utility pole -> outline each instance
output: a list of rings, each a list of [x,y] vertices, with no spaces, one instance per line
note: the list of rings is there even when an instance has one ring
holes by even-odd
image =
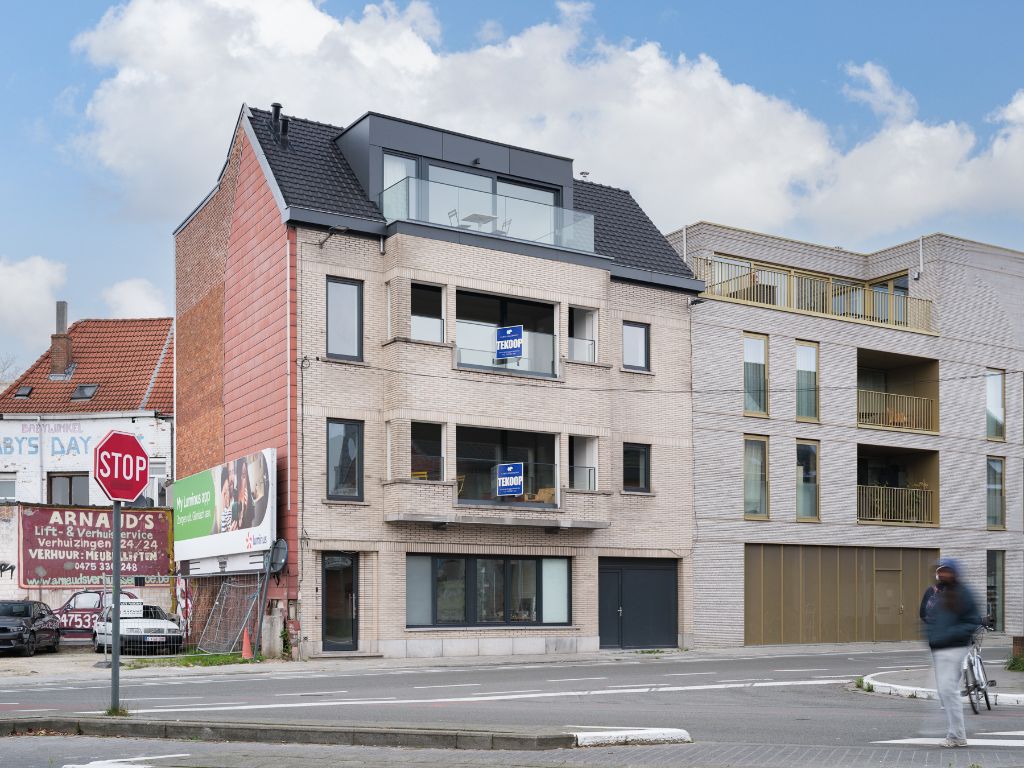
[[[112,582],[111,635],[111,701],[110,710],[113,715],[120,710],[119,699],[120,634],[121,554],[121,501],[115,500],[113,504],[113,523]]]

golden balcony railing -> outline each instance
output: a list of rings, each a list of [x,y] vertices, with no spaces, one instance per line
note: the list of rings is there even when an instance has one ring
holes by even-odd
[[[858,485],[858,520],[862,522],[913,525],[934,525],[939,521],[934,500],[934,491],[926,489]]]
[[[937,403],[934,399],[909,395],[866,390],[858,390],[858,425],[906,430],[938,432],[938,418]]]
[[[822,276],[785,268],[717,258],[691,257],[691,265],[696,278],[707,284],[703,295],[841,319],[872,323],[913,331],[934,332],[931,302],[889,290],[887,285],[874,285],[838,277]]]

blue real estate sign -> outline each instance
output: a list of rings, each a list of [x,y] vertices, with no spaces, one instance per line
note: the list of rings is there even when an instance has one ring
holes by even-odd
[[[504,463],[497,466],[497,494],[499,497],[504,496],[519,496],[523,494],[523,468],[524,466],[522,462],[514,462],[512,463]]]
[[[517,326],[502,327],[496,328],[496,359],[520,358],[523,353],[523,325],[515,325]]]

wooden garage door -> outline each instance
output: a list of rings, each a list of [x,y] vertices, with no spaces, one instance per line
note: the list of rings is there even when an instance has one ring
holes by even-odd
[[[920,596],[933,579],[932,570],[939,553],[932,549],[802,546],[798,545],[747,544],[745,548],[745,643],[751,645],[767,644],[904,640],[919,639],[920,633],[917,611]]]

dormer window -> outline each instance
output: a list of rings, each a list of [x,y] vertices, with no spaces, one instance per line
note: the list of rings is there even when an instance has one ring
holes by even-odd
[[[71,396],[71,400],[90,400],[95,395],[99,385],[95,384],[83,384],[76,387]]]
[[[30,397],[33,387],[31,386],[25,385],[18,387],[14,394],[14,398],[25,399]]]

